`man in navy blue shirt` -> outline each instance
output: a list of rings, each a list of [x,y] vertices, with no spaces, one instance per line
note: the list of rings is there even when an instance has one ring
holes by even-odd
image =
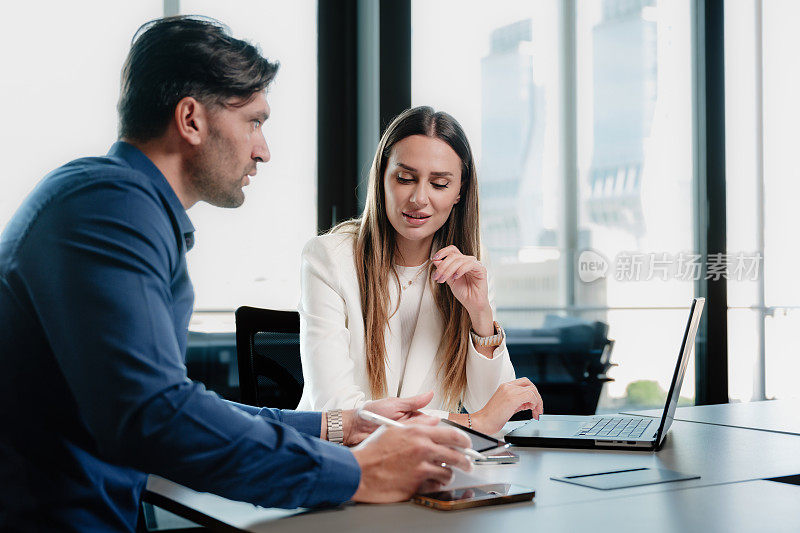
[[[398,420],[416,418],[422,424],[388,429],[353,450],[325,441],[329,428],[342,431],[342,444],[357,445],[375,428],[347,411],[330,414],[259,409],[227,402],[187,378],[184,360],[194,293],[187,272],[185,254],[192,247],[195,231],[185,211],[200,200],[222,207],[237,207],[245,200],[242,189],[270,155],[261,128],[270,113],[264,92],[278,69],[248,43],[235,39],[214,21],[181,17],[156,20],[140,30],[124,66],[120,102],[120,139],[105,157],[78,159],[48,174],[19,208],[0,238],[0,530],[134,530],[147,473],[156,473],[193,488],[269,507],[308,507],[337,504],[346,500],[381,502],[404,500],[421,487],[433,488],[448,481],[452,473],[442,463],[469,469],[467,460],[449,446],[469,446],[468,438],[417,413],[432,396],[374,401],[366,408]]]

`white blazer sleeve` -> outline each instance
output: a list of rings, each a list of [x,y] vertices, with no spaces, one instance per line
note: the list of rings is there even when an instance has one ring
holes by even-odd
[[[515,379],[515,373],[505,341],[499,346],[495,348],[491,359],[479,353],[470,339],[466,365],[467,383],[463,402],[466,409],[471,413],[481,410],[501,384]],[[494,290],[493,279],[490,274],[488,278],[489,299],[493,314],[496,320],[496,309],[494,301]]]
[[[366,401],[366,394],[356,385],[354,375],[354,363],[349,353],[350,333],[346,326],[346,303],[341,291],[339,265],[320,237],[310,240],[303,250],[301,268],[301,301],[298,309],[300,317],[300,351],[305,384],[302,398],[298,409],[307,410],[349,409],[358,407]]]

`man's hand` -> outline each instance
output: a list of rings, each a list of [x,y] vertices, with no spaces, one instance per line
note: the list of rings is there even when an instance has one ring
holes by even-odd
[[[433,396],[433,391],[408,398],[387,398],[366,403],[362,408],[391,419],[407,424],[419,424],[434,425],[438,423],[438,418],[420,413],[419,409],[424,408],[431,400]],[[344,444],[350,446],[356,445],[379,427],[375,424],[364,420],[357,416],[356,410],[343,411]]]
[[[454,450],[450,446],[468,447],[472,444],[466,435],[452,428],[427,425],[412,425],[404,427],[382,427],[355,449],[353,453],[361,469],[361,479],[357,490],[352,498],[353,502],[384,503],[404,501],[410,498],[414,493],[438,490],[452,480],[452,466],[469,472],[473,465],[466,456]]]

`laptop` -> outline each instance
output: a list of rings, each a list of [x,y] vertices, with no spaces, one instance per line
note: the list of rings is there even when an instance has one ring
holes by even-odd
[[[505,437],[506,442],[521,446],[622,449],[659,450],[662,446],[672,422],[686,368],[691,354],[705,301],[705,298],[695,298],[692,302],[689,316],[668,395],[660,421],[654,417],[635,416],[618,414],[587,416],[555,415],[542,415],[539,421],[533,420],[509,433]]]

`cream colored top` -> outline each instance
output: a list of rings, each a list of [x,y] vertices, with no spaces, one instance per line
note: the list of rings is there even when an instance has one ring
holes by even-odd
[[[399,316],[401,344],[401,377],[397,391],[388,391],[392,396],[399,396],[399,392],[402,388],[404,372],[417,323],[425,285],[427,281],[428,265],[424,264],[414,267],[395,266],[401,286],[400,301],[397,311]]]
[[[301,271],[300,332],[300,347],[305,385],[298,410],[353,409],[372,399],[366,370],[365,329],[353,252],[353,235],[344,233],[319,236],[310,240],[303,249]],[[430,282],[423,285],[417,320],[404,358],[401,313],[395,313],[389,320],[385,335],[387,392],[392,396],[407,397],[433,390],[434,396],[428,411],[443,417],[447,415],[435,356],[443,331],[443,321],[434,300]],[[505,343],[496,348],[491,359],[479,353],[470,342],[466,366],[467,385],[462,401],[468,411],[475,412],[481,409],[502,383],[513,380],[515,376]],[[390,283],[390,309],[394,309],[398,296],[396,284]],[[492,281],[489,277],[489,295],[492,302]]]

